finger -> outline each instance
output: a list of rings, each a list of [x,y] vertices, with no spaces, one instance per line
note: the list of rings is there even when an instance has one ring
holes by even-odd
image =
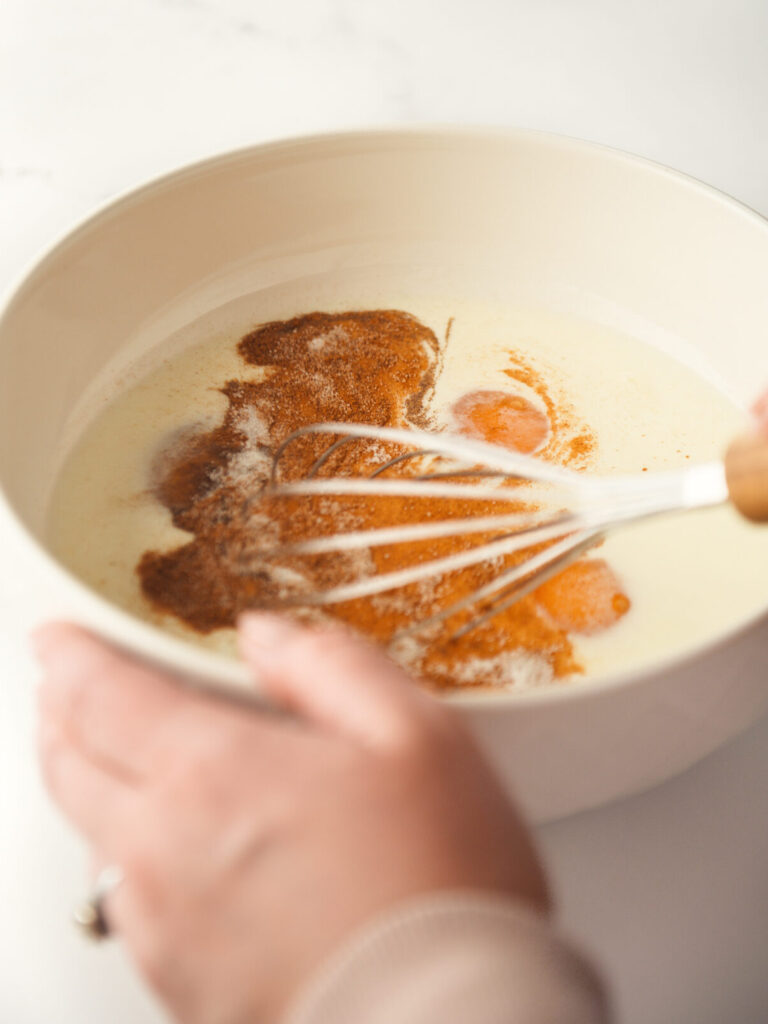
[[[277,702],[334,731],[344,732],[364,741],[386,742],[398,737],[423,710],[429,700],[383,652],[343,629],[309,630],[276,615],[247,613],[239,621],[239,640],[241,652],[267,694]]]
[[[84,630],[64,623],[52,623],[41,628],[34,634],[33,641],[36,653],[47,673],[38,693],[41,711],[46,718],[58,720],[75,742],[94,757],[113,763],[116,770],[126,771],[138,778],[145,776],[150,769],[151,736],[191,698],[167,676],[143,665]]]
[[[73,825],[98,847],[109,845],[114,834],[120,831],[124,810],[137,792],[134,788],[102,766],[85,756],[56,723],[47,721],[41,725],[38,741],[38,753],[43,777],[50,795]]]
[[[38,630],[33,640],[38,656],[46,668],[46,676],[38,691],[42,717],[58,721],[84,754],[136,783],[162,777],[172,767],[180,772],[183,762],[214,763],[223,753],[239,744],[254,757],[273,763],[294,751],[298,735],[294,724],[186,688],[171,677],[144,665],[76,626],[53,623]]]

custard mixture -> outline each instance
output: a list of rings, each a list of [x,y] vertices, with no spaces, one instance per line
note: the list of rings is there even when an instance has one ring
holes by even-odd
[[[517,690],[634,668],[682,650],[735,620],[759,599],[757,573],[743,574],[745,561],[768,563],[768,538],[724,508],[649,522],[620,531],[518,602],[464,632],[485,605],[462,609],[428,630],[403,634],[418,620],[433,616],[519,562],[521,555],[505,556],[379,594],[320,609],[301,600],[345,583],[435,559],[499,537],[481,534],[310,555],[293,551],[296,542],[337,532],[507,512],[538,513],[524,483],[500,481],[520,492],[519,502],[455,498],[315,496],[279,496],[269,486],[275,452],[292,430],[310,423],[342,421],[462,433],[587,473],[645,472],[717,458],[742,424],[741,414],[713,386],[666,354],[604,327],[540,311],[492,310],[447,302],[420,303],[419,308],[329,309],[252,322],[240,337],[212,330],[185,346],[176,344],[167,358],[120,392],[87,426],[63,466],[50,505],[49,533],[53,550],[81,579],[127,610],[194,642],[234,655],[234,622],[245,609],[282,607],[305,621],[340,620],[380,643],[423,684],[440,690],[473,687]],[[367,475],[403,450],[392,444],[357,439],[337,447],[316,472],[318,477]],[[276,465],[279,481],[304,479],[335,438],[312,434],[288,444]],[[380,479],[411,476],[435,467],[411,458],[394,464]]]

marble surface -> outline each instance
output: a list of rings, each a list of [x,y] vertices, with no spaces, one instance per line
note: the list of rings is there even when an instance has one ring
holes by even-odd
[[[589,138],[661,160],[710,182],[768,214],[768,134],[766,130],[768,5],[761,0],[668,0],[641,4],[614,0],[308,0],[52,0],[3,0],[0,15],[0,289],[10,285],[36,253],[97,204],[159,172],[216,151],[281,136],[370,124],[456,122],[523,125]],[[561,896],[564,921],[595,952],[614,986],[620,1024],[759,1024],[768,1018],[768,722],[764,721],[685,775],[645,795],[549,826],[539,833]],[[43,798],[33,759],[34,674],[24,634],[35,617],[35,599],[18,576],[9,537],[0,536],[0,655],[2,691],[0,734],[0,1020],[13,1024],[96,1022],[151,1024],[165,1018],[125,964],[119,945],[96,950],[80,942],[67,918],[85,880],[86,853]]]

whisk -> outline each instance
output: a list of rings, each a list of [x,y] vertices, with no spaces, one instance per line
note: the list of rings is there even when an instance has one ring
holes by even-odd
[[[511,606],[603,539],[614,528],[664,513],[715,506],[730,501],[744,517],[756,522],[768,522],[768,438],[744,436],[733,443],[722,460],[674,470],[612,477],[590,476],[486,442],[448,434],[347,423],[321,423],[303,427],[290,434],[275,452],[269,489],[273,495],[446,498],[514,503],[515,511],[399,525],[395,523],[305,540],[289,545],[290,554],[314,555],[474,534],[496,535],[493,539],[454,553],[301,596],[295,603],[320,606],[370,596],[521,551],[523,558],[499,572],[493,579],[402,632],[400,636],[426,629],[473,605],[480,609],[454,636],[459,637]],[[404,451],[375,466],[365,477],[318,475],[342,446],[363,440],[401,446]],[[303,437],[326,434],[335,438],[300,480],[280,481],[280,462],[288,447]],[[419,475],[387,477],[388,470],[414,459]]]

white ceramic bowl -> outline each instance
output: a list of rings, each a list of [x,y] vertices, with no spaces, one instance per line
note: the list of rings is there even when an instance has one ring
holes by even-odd
[[[0,321],[0,516],[9,517],[29,574],[39,582],[40,613],[79,619],[136,652],[189,676],[236,687],[248,684],[242,666],[174,639],[120,611],[73,578],[46,552],[43,524],[52,481],[69,439],[93,402],[125,368],[183,324],[248,292],[313,275],[380,267],[440,286],[574,312],[653,340],[665,336],[688,339],[691,362],[707,362],[738,401],[748,402],[766,365],[768,326],[768,226],[762,218],[715,191],[667,169],[604,148],[535,133],[439,130],[366,132],[288,141],[224,155],[172,174],[111,204],[50,250],[9,297]],[[766,602],[740,629],[648,671],[520,695],[461,697],[458,703],[530,812],[543,821],[645,788],[692,764],[758,716],[768,704]]]

